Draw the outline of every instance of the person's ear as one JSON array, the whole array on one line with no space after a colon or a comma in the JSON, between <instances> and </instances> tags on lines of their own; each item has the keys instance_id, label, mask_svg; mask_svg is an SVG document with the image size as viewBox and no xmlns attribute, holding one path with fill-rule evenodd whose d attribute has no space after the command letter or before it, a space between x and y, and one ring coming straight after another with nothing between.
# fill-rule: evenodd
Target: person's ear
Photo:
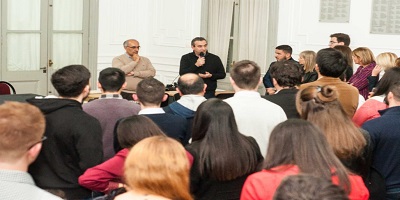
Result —
<instances>
[{"instance_id":1,"label":"person's ear","mask_svg":"<svg viewBox=\"0 0 400 200\"><path fill-rule=\"evenodd\" d=\"M274 86L278 85L278 84L275 78L272 78L272 81Z\"/></svg>"},{"instance_id":2,"label":"person's ear","mask_svg":"<svg viewBox=\"0 0 400 200\"><path fill-rule=\"evenodd\" d=\"M28 157L29 164L30 163L31 163L36 160L36 159L39 154L42 147L42 143L38 143L36 144L29 149L27 153Z\"/></svg>"},{"instance_id":3,"label":"person's ear","mask_svg":"<svg viewBox=\"0 0 400 200\"><path fill-rule=\"evenodd\" d=\"M315 64L315 71L319 72L319 68L318 64Z\"/></svg>"},{"instance_id":4,"label":"person's ear","mask_svg":"<svg viewBox=\"0 0 400 200\"><path fill-rule=\"evenodd\" d=\"M97 85L98 89L102 90L102 86L99 81L98 83L97 81Z\"/></svg>"},{"instance_id":5,"label":"person's ear","mask_svg":"<svg viewBox=\"0 0 400 200\"><path fill-rule=\"evenodd\" d=\"M176 90L179 94L180 96L184 96L183 95L179 88L176 88Z\"/></svg>"},{"instance_id":6,"label":"person's ear","mask_svg":"<svg viewBox=\"0 0 400 200\"><path fill-rule=\"evenodd\" d=\"M345 45L344 42L338 42L338 45Z\"/></svg>"},{"instance_id":7,"label":"person's ear","mask_svg":"<svg viewBox=\"0 0 400 200\"><path fill-rule=\"evenodd\" d=\"M163 102L167 101L167 100L169 96L168 94L164 94L162 101Z\"/></svg>"},{"instance_id":8,"label":"person's ear","mask_svg":"<svg viewBox=\"0 0 400 200\"><path fill-rule=\"evenodd\" d=\"M204 92L206 92L207 84L204 84L203 91Z\"/></svg>"},{"instance_id":9,"label":"person's ear","mask_svg":"<svg viewBox=\"0 0 400 200\"><path fill-rule=\"evenodd\" d=\"M235 82L232 77L229 77L229 78L231 85L235 85Z\"/></svg>"},{"instance_id":10,"label":"person's ear","mask_svg":"<svg viewBox=\"0 0 400 200\"><path fill-rule=\"evenodd\" d=\"M121 90L122 90L126 88L127 84L127 82L126 82L122 85Z\"/></svg>"},{"instance_id":11,"label":"person's ear","mask_svg":"<svg viewBox=\"0 0 400 200\"><path fill-rule=\"evenodd\" d=\"M139 100L138 96L136 95L138 94L132 94L132 96L133 100L138 102Z\"/></svg>"}]
</instances>

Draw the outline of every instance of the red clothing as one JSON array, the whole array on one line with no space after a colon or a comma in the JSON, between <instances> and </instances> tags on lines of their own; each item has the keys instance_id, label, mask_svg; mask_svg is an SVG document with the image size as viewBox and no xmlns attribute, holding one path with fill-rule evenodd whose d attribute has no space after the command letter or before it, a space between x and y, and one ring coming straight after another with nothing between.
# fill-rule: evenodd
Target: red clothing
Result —
<instances>
[{"instance_id":1,"label":"red clothing","mask_svg":"<svg viewBox=\"0 0 400 200\"><path fill-rule=\"evenodd\" d=\"M380 117L379 110L383 110L389 107L383 101L383 97L381 97L381 100L378 100L378 98L372 97L373 98L367 100L356 112L352 119L355 124L360 127L364 124L363 123L367 121L375 118Z\"/></svg>"},{"instance_id":2,"label":"red clothing","mask_svg":"<svg viewBox=\"0 0 400 200\"><path fill-rule=\"evenodd\" d=\"M242 189L241 200L272 200L275 192L281 182L286 176L299 174L300 170L297 166L281 166L273 169L274 171L268 170L263 170L259 172L253 174L248 177ZM349 199L354 200L368 200L369 194L368 190L365 186L363 181L361 177L353 175L349 175L349 180L351 184L351 192L349 195ZM332 177L333 183L337 184L338 181L336 177ZM279 171L275 171L278 169Z\"/></svg>"},{"instance_id":3,"label":"red clothing","mask_svg":"<svg viewBox=\"0 0 400 200\"><path fill-rule=\"evenodd\" d=\"M91 168L87 169L84 174L80 176L78 181L80 185L87 188L91 190L98 191L106 193L114 189L118 188L118 184L122 182L123 172L123 168L125 160L130 150L126 148L120 151L113 157L103 163ZM188 152L186 152L190 165L191 166L193 162L193 156Z\"/></svg>"},{"instance_id":4,"label":"red clothing","mask_svg":"<svg viewBox=\"0 0 400 200\"><path fill-rule=\"evenodd\" d=\"M363 99L368 99L369 92L368 87L368 77L371 76L372 72L372 71L376 65L376 64L377 63L373 62L368 65L363 67L364 66L360 66L357 70L356 73L347 81L359 90L359 94L363 96L365 98Z\"/></svg>"}]
</instances>

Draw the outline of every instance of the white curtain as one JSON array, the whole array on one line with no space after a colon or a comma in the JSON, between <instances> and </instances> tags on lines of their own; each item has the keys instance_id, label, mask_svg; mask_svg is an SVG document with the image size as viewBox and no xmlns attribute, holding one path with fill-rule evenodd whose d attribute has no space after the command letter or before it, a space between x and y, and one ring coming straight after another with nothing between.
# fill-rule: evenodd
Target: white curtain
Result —
<instances>
[{"instance_id":1,"label":"white curtain","mask_svg":"<svg viewBox=\"0 0 400 200\"><path fill-rule=\"evenodd\" d=\"M233 11L234 0L210 0L208 8L208 41L209 51L214 54L218 55L221 59L225 67L227 61L229 46L231 28Z\"/></svg>"},{"instance_id":2,"label":"white curtain","mask_svg":"<svg viewBox=\"0 0 400 200\"><path fill-rule=\"evenodd\" d=\"M238 47L238 60L248 59L256 62L262 69L266 69L270 63L267 63L267 48L268 26L268 4L269 0L240 0L239 28Z\"/></svg>"}]
</instances>

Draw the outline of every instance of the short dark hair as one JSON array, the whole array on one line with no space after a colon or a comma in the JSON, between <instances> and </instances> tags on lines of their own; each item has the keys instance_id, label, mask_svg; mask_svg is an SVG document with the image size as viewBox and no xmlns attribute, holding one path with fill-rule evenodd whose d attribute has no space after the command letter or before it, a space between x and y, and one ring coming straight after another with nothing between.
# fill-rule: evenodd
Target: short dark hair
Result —
<instances>
[{"instance_id":1,"label":"short dark hair","mask_svg":"<svg viewBox=\"0 0 400 200\"><path fill-rule=\"evenodd\" d=\"M52 74L51 80L52 84L60 96L65 97L76 97L80 95L83 91L86 86L89 85L89 80L91 75L89 71L85 66L81 65L70 65L68 66L67 66L57 70L56 72Z\"/></svg>"},{"instance_id":2,"label":"short dark hair","mask_svg":"<svg viewBox=\"0 0 400 200\"><path fill-rule=\"evenodd\" d=\"M177 86L182 93L183 95L192 94L198 94L202 92L204 88L204 82L202 78L198 75L196 74L192 74L191 78L189 78L185 76L190 74L186 74L181 76L178 80L178 86Z\"/></svg>"},{"instance_id":3,"label":"short dark hair","mask_svg":"<svg viewBox=\"0 0 400 200\"><path fill-rule=\"evenodd\" d=\"M276 49L281 50L285 52L286 53L292 54L292 50L293 51L291 47L292 46L286 45L280 45L275 48Z\"/></svg>"},{"instance_id":4,"label":"short dark hair","mask_svg":"<svg viewBox=\"0 0 400 200\"><path fill-rule=\"evenodd\" d=\"M400 68L398 67L392 67L394 68L387 69L385 73L382 77L377 85L376 90L373 96L387 95L389 91L390 87L400 80Z\"/></svg>"},{"instance_id":5,"label":"short dark hair","mask_svg":"<svg viewBox=\"0 0 400 200\"><path fill-rule=\"evenodd\" d=\"M106 92L116 92L120 90L122 86L125 82L125 74L121 69L109 67L109 68L104 69L99 73L99 77L98 80L101 85L102 89Z\"/></svg>"},{"instance_id":6,"label":"short dark hair","mask_svg":"<svg viewBox=\"0 0 400 200\"><path fill-rule=\"evenodd\" d=\"M274 195L274 200L349 200L344 190L337 185L333 184L331 180L323 178L308 174L299 174L286 177L281 183L277 189Z\"/></svg>"},{"instance_id":7,"label":"short dark hair","mask_svg":"<svg viewBox=\"0 0 400 200\"><path fill-rule=\"evenodd\" d=\"M341 76L345 71L347 68L347 61L344 57L343 53L335 49L331 48L326 48L319 51L318 52L316 58L316 62L318 66L320 74L324 76L332 77L336 78Z\"/></svg>"},{"instance_id":8,"label":"short dark hair","mask_svg":"<svg viewBox=\"0 0 400 200\"><path fill-rule=\"evenodd\" d=\"M203 37L196 37L194 38L193 38L191 42L191 46L195 47L193 46L195 46L195 42L198 41L206 41L207 43L207 40Z\"/></svg>"},{"instance_id":9,"label":"short dark hair","mask_svg":"<svg viewBox=\"0 0 400 200\"><path fill-rule=\"evenodd\" d=\"M253 61L247 60L243 60L241 61L235 62L235 63L231 69L230 68L230 73L231 77L235 82L235 83L239 88L244 89L253 89L257 87L259 83L261 74L260 66L259 68L258 64Z\"/></svg>"},{"instance_id":10,"label":"short dark hair","mask_svg":"<svg viewBox=\"0 0 400 200\"><path fill-rule=\"evenodd\" d=\"M395 100L399 102L400 102L400 81L395 83L390 87L389 92L392 92Z\"/></svg>"},{"instance_id":11,"label":"short dark hair","mask_svg":"<svg viewBox=\"0 0 400 200\"><path fill-rule=\"evenodd\" d=\"M163 97L165 93L165 87L163 83L162 83L158 80L152 77L148 77L150 78L146 78L139 82L136 91L137 96L139 100L143 105L154 104L161 104Z\"/></svg>"},{"instance_id":12,"label":"short dark hair","mask_svg":"<svg viewBox=\"0 0 400 200\"><path fill-rule=\"evenodd\" d=\"M301 67L298 63L291 60L285 60L283 61L279 61L274 63L271 67L270 71L271 77L275 79L277 82L279 86L286 87L290 87L292 88L300 84L301 84L303 73L303 71Z\"/></svg>"},{"instance_id":13,"label":"short dark hair","mask_svg":"<svg viewBox=\"0 0 400 200\"><path fill-rule=\"evenodd\" d=\"M119 144L123 148L130 148L138 142L145 138L153 136L161 135L165 136L162 130L149 118L143 115L134 115L120 120L117 127L117 135Z\"/></svg>"},{"instance_id":14,"label":"short dark hair","mask_svg":"<svg viewBox=\"0 0 400 200\"><path fill-rule=\"evenodd\" d=\"M349 46L350 44L350 38L348 34L340 33L333 33L335 34L331 34L330 37L336 37L337 39L338 44L339 42L343 42L345 46Z\"/></svg>"}]
</instances>

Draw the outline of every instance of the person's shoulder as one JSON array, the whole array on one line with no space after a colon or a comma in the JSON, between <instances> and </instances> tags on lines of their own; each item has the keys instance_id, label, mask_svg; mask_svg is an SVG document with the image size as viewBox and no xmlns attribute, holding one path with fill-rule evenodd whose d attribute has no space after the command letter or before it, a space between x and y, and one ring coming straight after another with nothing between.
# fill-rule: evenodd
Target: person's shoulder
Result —
<instances>
[{"instance_id":1,"label":"person's shoulder","mask_svg":"<svg viewBox=\"0 0 400 200\"><path fill-rule=\"evenodd\" d=\"M121 58L126 57L126 54L122 54L117 56L116 56L112 59L123 59Z\"/></svg>"},{"instance_id":2,"label":"person's shoulder","mask_svg":"<svg viewBox=\"0 0 400 200\"><path fill-rule=\"evenodd\" d=\"M195 56L193 52L188 52L190 53L187 53L183 55L182 54L182 58L190 57L191 56Z\"/></svg>"}]
</instances>

